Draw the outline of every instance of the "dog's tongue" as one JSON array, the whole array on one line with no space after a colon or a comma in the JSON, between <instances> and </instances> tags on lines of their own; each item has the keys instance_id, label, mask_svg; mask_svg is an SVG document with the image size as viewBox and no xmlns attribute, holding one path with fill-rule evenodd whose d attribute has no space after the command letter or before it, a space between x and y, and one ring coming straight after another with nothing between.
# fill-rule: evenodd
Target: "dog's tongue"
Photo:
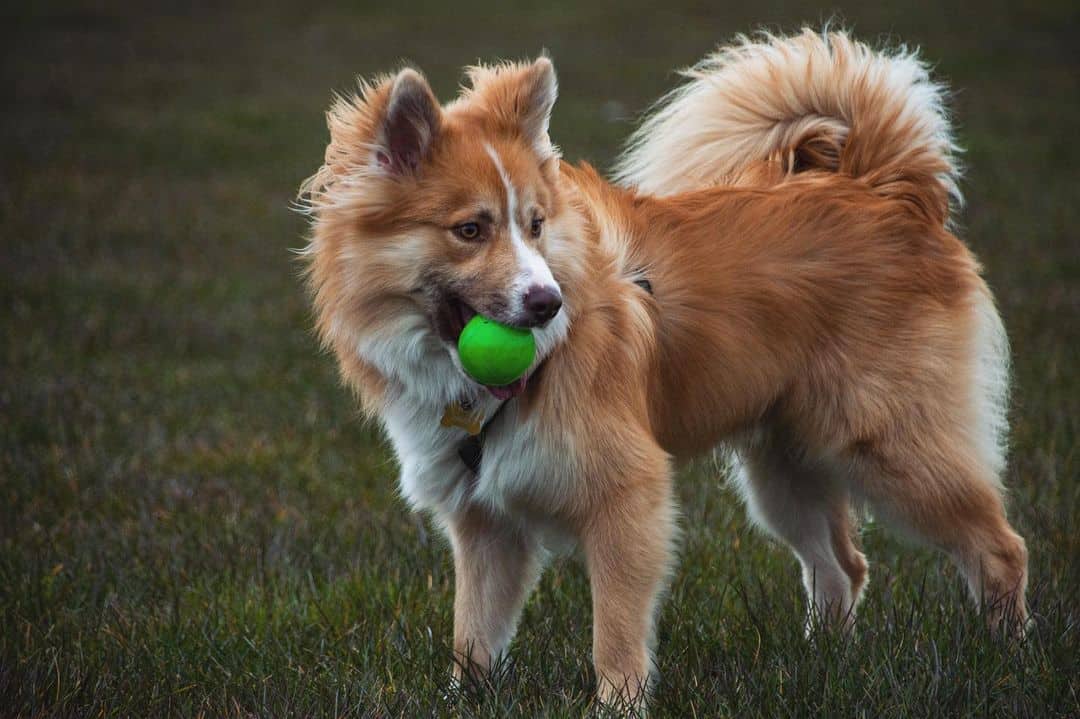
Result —
<instances>
[{"instance_id":1,"label":"dog's tongue","mask_svg":"<svg viewBox=\"0 0 1080 719\"><path fill-rule=\"evenodd\" d=\"M500 400L506 400L519 395L523 392L526 386L527 377L523 377L509 385L498 387L486 386L489 392L495 397Z\"/></svg>"}]
</instances>

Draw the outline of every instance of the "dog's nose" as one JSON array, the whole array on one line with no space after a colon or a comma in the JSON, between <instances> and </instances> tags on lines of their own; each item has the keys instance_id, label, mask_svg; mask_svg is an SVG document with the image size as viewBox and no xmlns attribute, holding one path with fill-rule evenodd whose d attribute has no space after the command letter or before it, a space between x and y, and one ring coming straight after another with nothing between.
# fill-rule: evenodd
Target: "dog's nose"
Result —
<instances>
[{"instance_id":1,"label":"dog's nose","mask_svg":"<svg viewBox=\"0 0 1080 719\"><path fill-rule=\"evenodd\" d=\"M562 296L556 288L545 286L534 286L527 290L522 300L524 313L524 324L531 326L543 325L557 315L562 305Z\"/></svg>"}]
</instances>

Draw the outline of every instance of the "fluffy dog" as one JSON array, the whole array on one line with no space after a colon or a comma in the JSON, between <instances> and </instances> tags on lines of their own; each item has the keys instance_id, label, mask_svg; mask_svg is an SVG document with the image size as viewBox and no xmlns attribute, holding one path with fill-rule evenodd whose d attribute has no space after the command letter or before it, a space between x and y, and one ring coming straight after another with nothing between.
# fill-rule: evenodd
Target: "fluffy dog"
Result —
<instances>
[{"instance_id":1,"label":"fluffy dog","mask_svg":"<svg viewBox=\"0 0 1080 719\"><path fill-rule=\"evenodd\" d=\"M959 202L951 136L938 87L912 53L878 53L844 35L805 33L741 41L705 60L637 131L611 185L588 166L563 163L547 132L557 87L551 60L471 68L461 96L442 107L423 77L411 68L378 78L331 106L325 165L303 186L314 228L305 254L319 332L369 416L379 419L398 457L401 491L413 507L429 512L451 539L455 566L455 673L482 672L506 649L525 601L551 550L577 546L587 563L593 596L595 664L600 700L639 699L651 675L655 609L672 567L676 516L672 463L726 446L739 459L738 484L754 519L792 548L802 564L810 611L827 623L849 625L866 580L867 564L856 544L853 508L861 507L950 554L995 620L1020 628L1025 618L1026 548L1006 520L1002 496L1008 367L1007 338L974 256L949 230L950 207ZM535 331L537 360L527 377L508 387L484 388L463 374L455 347L463 325L476 313ZM462 406L486 423L478 438L442 419Z\"/></svg>"}]
</instances>

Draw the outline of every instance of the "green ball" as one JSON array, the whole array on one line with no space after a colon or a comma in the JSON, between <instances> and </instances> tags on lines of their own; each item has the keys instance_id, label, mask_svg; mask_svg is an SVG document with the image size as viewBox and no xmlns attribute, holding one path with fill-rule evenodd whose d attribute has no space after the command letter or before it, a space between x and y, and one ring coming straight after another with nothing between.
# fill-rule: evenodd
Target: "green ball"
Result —
<instances>
[{"instance_id":1,"label":"green ball","mask_svg":"<svg viewBox=\"0 0 1080 719\"><path fill-rule=\"evenodd\" d=\"M483 385L499 387L511 384L522 376L532 364L536 351L535 341L531 331L501 324L491 319L477 315L468 322L458 340L458 352L465 371L475 380Z\"/></svg>"}]
</instances>

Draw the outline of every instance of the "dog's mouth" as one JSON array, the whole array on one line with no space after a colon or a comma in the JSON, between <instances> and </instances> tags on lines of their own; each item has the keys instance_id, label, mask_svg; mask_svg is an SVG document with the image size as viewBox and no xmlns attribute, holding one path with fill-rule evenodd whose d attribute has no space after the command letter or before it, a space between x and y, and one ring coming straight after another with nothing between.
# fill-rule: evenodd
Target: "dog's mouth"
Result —
<instances>
[{"instance_id":1,"label":"dog's mouth","mask_svg":"<svg viewBox=\"0 0 1080 719\"><path fill-rule=\"evenodd\" d=\"M462 332L469 321L479 313L466 302L455 295L447 295L438 303L434 318L434 323L437 333L441 339L456 348ZM522 394L525 390L529 375L527 374L510 384L503 386L483 385L493 396L500 400L506 400Z\"/></svg>"},{"instance_id":2,"label":"dog's mouth","mask_svg":"<svg viewBox=\"0 0 1080 719\"><path fill-rule=\"evenodd\" d=\"M438 335L446 342L456 347L461 334L464 328L472 318L476 316L478 312L458 297L452 295L448 295L439 302L435 313L434 322Z\"/></svg>"},{"instance_id":3,"label":"dog's mouth","mask_svg":"<svg viewBox=\"0 0 1080 719\"><path fill-rule=\"evenodd\" d=\"M495 397L500 400L507 400L519 395L524 392L530 375L528 373L509 385L497 387L485 385L485 388Z\"/></svg>"}]
</instances>

